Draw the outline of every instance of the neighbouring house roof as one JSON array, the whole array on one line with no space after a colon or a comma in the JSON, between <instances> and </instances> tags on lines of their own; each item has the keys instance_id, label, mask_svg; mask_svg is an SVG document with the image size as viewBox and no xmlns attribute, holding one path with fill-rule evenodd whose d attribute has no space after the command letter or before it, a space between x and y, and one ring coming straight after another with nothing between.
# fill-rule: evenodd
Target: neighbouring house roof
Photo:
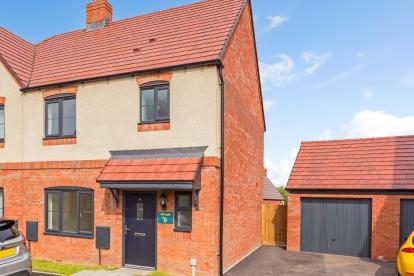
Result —
<instances>
[{"instance_id":1,"label":"neighbouring house roof","mask_svg":"<svg viewBox=\"0 0 414 276\"><path fill-rule=\"evenodd\" d=\"M51 37L35 45L29 43L5 30L0 27L0 54L1 60L19 82L22 88L33 88L111 76L179 66L210 62L221 60L223 52L236 24L240 14L247 0L210 0L113 22L104 28L90 31L83 29L62 34Z\"/></svg>"},{"instance_id":2,"label":"neighbouring house roof","mask_svg":"<svg viewBox=\"0 0 414 276\"><path fill-rule=\"evenodd\" d=\"M414 136L400 136L398 137L370 138L364 139L337 140L313 142L302 142L300 150L290 176L287 187L289 190L300 189L333 190L337 189L344 190L405 190L414 188Z\"/></svg>"},{"instance_id":3,"label":"neighbouring house roof","mask_svg":"<svg viewBox=\"0 0 414 276\"><path fill-rule=\"evenodd\" d=\"M268 177L264 177L263 195L263 199L266 200L283 200L283 198L271 181Z\"/></svg>"},{"instance_id":4,"label":"neighbouring house roof","mask_svg":"<svg viewBox=\"0 0 414 276\"><path fill-rule=\"evenodd\" d=\"M111 152L112 157L103 169L97 181L103 183L108 183L113 184L115 188L119 183L130 182L138 183L133 187L139 187L149 183L154 183L157 187L164 182L174 182L178 184L181 182L186 182L190 184L189 187L192 188L191 182L196 181L200 171L202 160L206 147L196 147L194 148L162 149L148 150L126 151Z\"/></svg>"},{"instance_id":5,"label":"neighbouring house roof","mask_svg":"<svg viewBox=\"0 0 414 276\"><path fill-rule=\"evenodd\" d=\"M25 87L28 85L32 69L35 50L35 46L24 40L12 33L1 27L0 28L0 62L2 62L17 81L21 87Z\"/></svg>"}]
</instances>

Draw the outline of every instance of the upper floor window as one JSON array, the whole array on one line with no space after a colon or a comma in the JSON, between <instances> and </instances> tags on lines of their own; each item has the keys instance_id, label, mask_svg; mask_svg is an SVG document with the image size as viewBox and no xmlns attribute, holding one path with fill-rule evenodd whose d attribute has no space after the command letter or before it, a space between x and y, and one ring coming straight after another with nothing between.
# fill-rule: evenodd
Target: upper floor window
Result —
<instances>
[{"instance_id":1,"label":"upper floor window","mask_svg":"<svg viewBox=\"0 0 414 276\"><path fill-rule=\"evenodd\" d=\"M169 121L170 116L169 84L162 84L160 85L145 86L141 87L141 101L140 99L141 107L141 123L152 123Z\"/></svg>"},{"instance_id":2,"label":"upper floor window","mask_svg":"<svg viewBox=\"0 0 414 276\"><path fill-rule=\"evenodd\" d=\"M0 105L0 143L4 142L5 136L5 114L4 105Z\"/></svg>"},{"instance_id":3,"label":"upper floor window","mask_svg":"<svg viewBox=\"0 0 414 276\"><path fill-rule=\"evenodd\" d=\"M57 138L74 137L76 134L76 99L74 95L59 95L59 97L53 97L45 99L45 138Z\"/></svg>"}]
</instances>

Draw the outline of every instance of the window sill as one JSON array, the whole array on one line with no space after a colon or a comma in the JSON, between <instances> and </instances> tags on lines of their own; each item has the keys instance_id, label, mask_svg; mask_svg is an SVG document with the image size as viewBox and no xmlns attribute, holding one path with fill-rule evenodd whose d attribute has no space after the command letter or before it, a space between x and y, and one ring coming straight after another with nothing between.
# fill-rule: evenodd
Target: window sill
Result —
<instances>
[{"instance_id":1,"label":"window sill","mask_svg":"<svg viewBox=\"0 0 414 276\"><path fill-rule=\"evenodd\" d=\"M140 123L137 126L137 131L140 132L160 131L170 130L171 128L170 122L168 121L166 122Z\"/></svg>"},{"instance_id":2,"label":"window sill","mask_svg":"<svg viewBox=\"0 0 414 276\"><path fill-rule=\"evenodd\" d=\"M94 238L93 234L87 235L89 234L79 234L71 233L53 232L46 231L42 234L46 235L55 236L69 237L76 238L88 239L92 239Z\"/></svg>"},{"instance_id":3,"label":"window sill","mask_svg":"<svg viewBox=\"0 0 414 276\"><path fill-rule=\"evenodd\" d=\"M49 137L47 138L43 138L43 146L50 146L63 145L67 145L76 144L77 142L77 141L76 137Z\"/></svg>"},{"instance_id":4,"label":"window sill","mask_svg":"<svg viewBox=\"0 0 414 276\"><path fill-rule=\"evenodd\" d=\"M174 228L173 231L175 232L179 232L190 233L193 231L190 229L184 229Z\"/></svg>"}]
</instances>

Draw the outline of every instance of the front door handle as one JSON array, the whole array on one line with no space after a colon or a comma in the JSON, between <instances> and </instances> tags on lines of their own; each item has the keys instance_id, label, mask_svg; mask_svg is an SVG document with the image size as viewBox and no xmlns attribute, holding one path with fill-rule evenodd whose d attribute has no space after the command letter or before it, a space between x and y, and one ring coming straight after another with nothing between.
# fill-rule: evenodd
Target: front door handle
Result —
<instances>
[{"instance_id":1,"label":"front door handle","mask_svg":"<svg viewBox=\"0 0 414 276\"><path fill-rule=\"evenodd\" d=\"M145 237L146 235L146 233L142 233L134 232L134 235L137 237Z\"/></svg>"}]
</instances>

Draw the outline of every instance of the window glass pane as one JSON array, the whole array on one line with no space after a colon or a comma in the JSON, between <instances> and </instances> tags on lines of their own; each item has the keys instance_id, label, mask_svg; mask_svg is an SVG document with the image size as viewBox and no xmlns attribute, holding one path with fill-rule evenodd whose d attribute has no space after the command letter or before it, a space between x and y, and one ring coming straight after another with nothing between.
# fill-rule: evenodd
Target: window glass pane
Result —
<instances>
[{"instance_id":1,"label":"window glass pane","mask_svg":"<svg viewBox=\"0 0 414 276\"><path fill-rule=\"evenodd\" d=\"M77 209L77 192L63 192L63 196L62 217L62 231L67 232L76 232Z\"/></svg>"},{"instance_id":2,"label":"window glass pane","mask_svg":"<svg viewBox=\"0 0 414 276\"><path fill-rule=\"evenodd\" d=\"M4 205L3 200L4 196L3 195L3 191L0 191L0 217L4 217Z\"/></svg>"},{"instance_id":3,"label":"window glass pane","mask_svg":"<svg viewBox=\"0 0 414 276\"><path fill-rule=\"evenodd\" d=\"M46 122L47 124L47 135L50 136L55 135L59 135L59 103L48 103L47 106Z\"/></svg>"},{"instance_id":4,"label":"window glass pane","mask_svg":"<svg viewBox=\"0 0 414 276\"><path fill-rule=\"evenodd\" d=\"M71 135L75 135L76 133L76 100L74 99L63 100L63 134L64 136Z\"/></svg>"},{"instance_id":5,"label":"window glass pane","mask_svg":"<svg viewBox=\"0 0 414 276\"><path fill-rule=\"evenodd\" d=\"M191 227L191 210L181 210L177 212L177 227L180 228L186 228L190 229Z\"/></svg>"},{"instance_id":6,"label":"window glass pane","mask_svg":"<svg viewBox=\"0 0 414 276\"><path fill-rule=\"evenodd\" d=\"M48 222L47 229L52 230L59 230L59 224L58 220L59 210L59 194L57 193L48 192L47 195L47 201L48 205L47 206L47 210Z\"/></svg>"},{"instance_id":7,"label":"window glass pane","mask_svg":"<svg viewBox=\"0 0 414 276\"><path fill-rule=\"evenodd\" d=\"M80 201L80 231L83 232L92 232L93 230L92 212L93 208L93 198L92 193L80 193L80 197L79 195Z\"/></svg>"},{"instance_id":8,"label":"window glass pane","mask_svg":"<svg viewBox=\"0 0 414 276\"><path fill-rule=\"evenodd\" d=\"M181 208L187 208L191 207L191 199L190 195L188 195L180 194L178 197L178 207Z\"/></svg>"},{"instance_id":9,"label":"window glass pane","mask_svg":"<svg viewBox=\"0 0 414 276\"><path fill-rule=\"evenodd\" d=\"M139 202L138 204L137 202L137 220L144 220L144 204Z\"/></svg>"},{"instance_id":10,"label":"window glass pane","mask_svg":"<svg viewBox=\"0 0 414 276\"><path fill-rule=\"evenodd\" d=\"M168 94L168 89L161 89L163 90L158 90L158 98L157 107L157 118L160 119L168 119L169 117L169 113Z\"/></svg>"},{"instance_id":11,"label":"window glass pane","mask_svg":"<svg viewBox=\"0 0 414 276\"><path fill-rule=\"evenodd\" d=\"M144 89L146 90L142 90L142 101L141 105L143 106L154 105L154 89Z\"/></svg>"},{"instance_id":12,"label":"window glass pane","mask_svg":"<svg viewBox=\"0 0 414 276\"><path fill-rule=\"evenodd\" d=\"M0 107L0 139L4 139L5 137L5 123L4 108L2 107Z\"/></svg>"},{"instance_id":13,"label":"window glass pane","mask_svg":"<svg viewBox=\"0 0 414 276\"><path fill-rule=\"evenodd\" d=\"M142 114L142 116L141 117L143 122L149 121L153 121L155 120L154 115L154 106L142 106L141 110Z\"/></svg>"}]
</instances>

